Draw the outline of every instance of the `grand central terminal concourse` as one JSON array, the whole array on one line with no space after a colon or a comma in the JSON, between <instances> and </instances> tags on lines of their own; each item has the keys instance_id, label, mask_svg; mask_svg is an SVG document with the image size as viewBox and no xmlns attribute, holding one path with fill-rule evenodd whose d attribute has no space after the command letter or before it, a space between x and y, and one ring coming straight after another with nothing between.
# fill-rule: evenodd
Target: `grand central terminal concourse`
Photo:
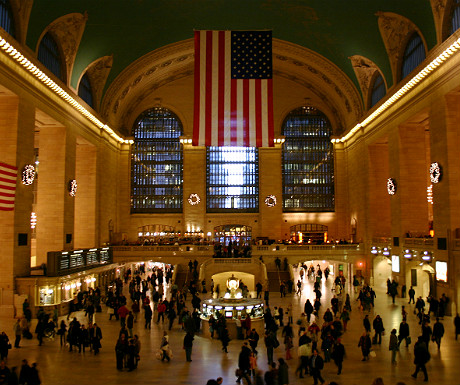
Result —
<instances>
[{"instance_id":1,"label":"grand central terminal concourse","mask_svg":"<svg viewBox=\"0 0 460 385\"><path fill-rule=\"evenodd\" d=\"M460 104L460 0L169 0L0 0L0 385L160 384L359 385L460 384L460 315Z\"/></svg>"}]
</instances>

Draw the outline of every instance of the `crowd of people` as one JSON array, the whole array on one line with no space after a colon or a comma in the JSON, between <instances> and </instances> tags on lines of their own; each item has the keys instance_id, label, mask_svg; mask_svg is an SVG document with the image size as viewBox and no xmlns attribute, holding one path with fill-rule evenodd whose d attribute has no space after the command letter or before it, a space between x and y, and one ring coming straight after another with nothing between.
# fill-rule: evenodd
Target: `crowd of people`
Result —
<instances>
[{"instance_id":1,"label":"crowd of people","mask_svg":"<svg viewBox=\"0 0 460 385\"><path fill-rule=\"evenodd\" d=\"M355 298L350 298L343 275L337 275L328 287L332 288L330 304L325 303L321 282L329 279L330 272L328 268L301 265L296 267L299 275L296 294L301 295L303 285L307 282L313 286L312 297L306 299L300 317L294 321L291 304L270 307L267 297L264 318L264 332L262 336L252 325L250 316L239 317L236 321L237 337L242 343L235 374L237 383L276 385L287 385L292 382L292 374L299 378L312 377L314 384L326 384L322 370L333 363L338 375L342 374L346 351L343 343L352 311L352 301L356 301L355 317L362 317L363 332L356 344L361 351L363 362L371 360L376 346L381 345L385 331L384 319L378 314L371 319L376 293L372 288L354 276L353 285L356 290ZM207 293L206 282L197 282L198 261L189 260L190 281L180 289L172 281L172 269L167 266L165 270L156 268L146 273L144 264L134 271L127 269L123 277L116 279L105 291L103 297L99 288L78 293L72 303L68 317L59 322L56 314L47 314L41 308L36 316L38 321L35 331L39 345L44 343L45 330L52 330L58 337L63 351L98 354L101 348L102 330L94 320L94 313L102 313L102 304L106 305L108 319L119 324L118 337L114 346L116 369L120 371L133 371L138 367L141 351L141 341L134 325L138 321L149 331L154 323L162 326L162 338L155 355L158 360L171 363L173 355L168 332L174 327L179 327L183 332L183 347L186 362L192 362L195 337L203 329L200 315L201 293ZM401 345L413 349L415 369L411 376L417 377L420 370L428 382L428 375L425 364L430 360L430 342L434 343L440 349L445 330L442 321L445 312L440 305L449 301L443 294L439 300L430 295L425 302L420 296L415 302L411 287L409 291L409 304L401 306L401 321L398 331L395 327L390 331L388 348L391 355L391 363L395 365ZM0 336L1 365L0 370L0 384L40 384L37 363L30 366L25 359L20 369L7 367L8 351L13 347L7 335L4 331ZM211 338L220 340L224 356L228 352L230 337L226 317L219 313L215 319L212 315L208 324ZM24 301L23 309L24 317L17 319L13 329L15 334L14 347L19 349L21 338L30 332L29 305ZM264 372L258 366L261 341L266 352L268 370ZM412 304L420 324L409 326L406 309ZM460 333L460 315L454 318L456 338ZM206 382L211 385L223 383L222 376ZM256 287L258 298L263 289L259 283ZM77 311L84 312L84 322L79 312L80 321L75 315ZM374 384L383 384L382 379L375 379ZM211 281L211 294L217 289ZM281 261L275 261L278 268L282 270ZM387 295L392 296L391 281ZM291 363L295 356L297 351L297 363ZM416 338L411 339L411 330ZM165 285L170 289L166 294ZM190 305L186 302L189 295ZM430 304L425 312L426 303Z\"/></svg>"}]
</instances>

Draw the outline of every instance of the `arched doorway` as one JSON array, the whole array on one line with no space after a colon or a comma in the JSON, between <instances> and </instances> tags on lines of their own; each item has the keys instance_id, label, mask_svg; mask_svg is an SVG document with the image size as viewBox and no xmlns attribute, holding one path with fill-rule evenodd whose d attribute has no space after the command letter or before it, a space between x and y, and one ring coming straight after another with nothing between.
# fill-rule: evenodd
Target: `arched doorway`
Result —
<instances>
[{"instance_id":1,"label":"arched doorway","mask_svg":"<svg viewBox=\"0 0 460 385\"><path fill-rule=\"evenodd\" d=\"M373 261L373 273L374 283L373 283L375 287L386 288L387 279L392 279L392 270L391 261L387 257L383 256L376 256Z\"/></svg>"}]
</instances>

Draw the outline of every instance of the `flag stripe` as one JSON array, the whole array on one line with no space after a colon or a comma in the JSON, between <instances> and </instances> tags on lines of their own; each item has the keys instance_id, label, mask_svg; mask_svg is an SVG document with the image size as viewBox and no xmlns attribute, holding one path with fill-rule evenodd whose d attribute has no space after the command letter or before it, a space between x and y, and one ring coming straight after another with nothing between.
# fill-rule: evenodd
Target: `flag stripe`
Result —
<instances>
[{"instance_id":1,"label":"flag stripe","mask_svg":"<svg viewBox=\"0 0 460 385\"><path fill-rule=\"evenodd\" d=\"M0 162L0 210L7 211L14 210L15 192L16 188L17 168L13 166Z\"/></svg>"},{"instance_id":2,"label":"flag stripe","mask_svg":"<svg viewBox=\"0 0 460 385\"><path fill-rule=\"evenodd\" d=\"M255 108L262 113L259 113L261 114L255 113L255 121L256 141L256 146L258 147L262 147L263 140L262 123L262 118L263 114L262 107L262 82L258 82L257 86L255 88Z\"/></svg>"},{"instance_id":3,"label":"flag stripe","mask_svg":"<svg viewBox=\"0 0 460 385\"><path fill-rule=\"evenodd\" d=\"M218 72L218 99L217 103L218 113L218 141L217 146L223 146L225 138L224 126L223 124L224 120L225 106L225 35L224 31L219 31L218 38L218 66L217 64Z\"/></svg>"},{"instance_id":4,"label":"flag stripe","mask_svg":"<svg viewBox=\"0 0 460 385\"><path fill-rule=\"evenodd\" d=\"M199 141L199 137L200 131L199 127L200 125L200 113L196 111L200 111L200 101L201 103L200 96L201 86L200 77L201 73L200 68L200 60L195 60L194 67L195 74L194 75L194 108L195 112L194 119L194 127L199 129L194 129L193 136L193 145L198 145ZM194 35L195 45L195 55L200 55L200 33L196 30Z\"/></svg>"},{"instance_id":5,"label":"flag stripe","mask_svg":"<svg viewBox=\"0 0 460 385\"><path fill-rule=\"evenodd\" d=\"M206 67L205 71L206 75L206 94L205 98L206 102L205 111L206 111L205 118L205 134L206 146L211 146L212 136L211 130L212 118L212 100L213 96L212 92L214 84L212 75L213 73L213 51L212 47L213 43L213 31L207 31L206 36Z\"/></svg>"},{"instance_id":6,"label":"flag stripe","mask_svg":"<svg viewBox=\"0 0 460 385\"><path fill-rule=\"evenodd\" d=\"M246 49L242 54L238 54L239 42L249 40L239 38L232 41L232 31L195 31L194 127L193 132L193 144L203 146L255 146L260 147L273 146L273 114L273 97L271 73L271 34L263 40L270 43L270 66L262 68L267 56L253 59L258 71L255 79L252 73L248 75L248 71L252 71L253 66L249 67L247 63L248 58L247 43L240 44ZM241 61L247 67L237 68ZM235 57L242 55L242 59L235 62ZM237 75L232 75L232 71L236 71ZM259 36L264 32L256 32ZM269 72L268 78L264 77Z\"/></svg>"}]
</instances>

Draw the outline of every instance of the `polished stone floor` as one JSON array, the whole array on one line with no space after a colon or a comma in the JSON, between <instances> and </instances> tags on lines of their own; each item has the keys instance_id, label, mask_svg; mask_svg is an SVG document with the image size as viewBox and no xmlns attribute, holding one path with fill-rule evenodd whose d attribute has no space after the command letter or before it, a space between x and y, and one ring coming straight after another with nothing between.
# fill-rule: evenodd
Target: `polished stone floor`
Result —
<instances>
[{"instance_id":1,"label":"polished stone floor","mask_svg":"<svg viewBox=\"0 0 460 385\"><path fill-rule=\"evenodd\" d=\"M103 332L102 349L100 355L96 356L89 353L80 354L61 347L58 339L45 341L44 345L39 347L36 339L21 341L21 348L10 350L7 366L19 366L23 358L29 359L29 363L37 362L43 385L63 384L68 385L89 384L205 384L208 379L222 376L225 384L234 384L236 379L234 375L242 342L238 340L231 340L228 354L222 353L220 341L202 337L198 334L195 338L191 363L186 362L182 344L184 333L176 323L170 334L170 342L174 356L170 363L158 361L155 357L165 325L158 325L154 323L151 330L145 330L142 322L136 323L134 332L140 336L142 343L141 358L138 369L132 372L120 372L116 371L114 347L120 326L116 320L109 321L104 307L103 313L96 313L96 320ZM406 305L409 311L408 321L411 328L411 336L414 341L419 334L420 328L413 312L414 305L407 305L407 299L398 298L393 306L384 289L376 288L377 297L374 310L369 314L372 320L377 313L381 315L387 332L383 339L382 345L375 347L376 357L367 362L361 362L361 351L357 346L362 330L362 320L363 316L358 307L358 302L354 301L348 330L343 337L346 353L342 375L336 375L337 370L333 362L324 364L323 376L327 382L334 381L341 385L371 385L375 377L382 377L385 385L393 385L400 381L406 384L419 383L423 381L422 373L416 381L409 375L414 372L413 357L413 345L408 349L402 346L397 358L397 365L390 365L390 353L388 349L389 332L393 327L398 329L401 318L401 305ZM455 342L452 317L445 317L443 322L446 329L446 333L439 352L434 344L430 343L431 360L427 366L431 384L460 385L460 340ZM312 298L312 283L307 280L303 282L302 296L291 294L281 300L279 293L270 293L270 307L292 304L294 321L298 319L307 298ZM294 372L297 365L296 349L297 342L295 340L294 359L288 361L290 380L290 384L314 384L311 377L300 379L295 377ZM330 277L326 283L323 278L322 289L323 295L321 316L330 302L332 281ZM259 345L258 365L261 370L267 370L267 359L262 339ZM5 330L13 341L12 322L3 320L0 324L0 330ZM275 357L285 357L284 346L282 343L275 351ZM86 322L83 312L76 313L80 321Z\"/></svg>"}]
</instances>

